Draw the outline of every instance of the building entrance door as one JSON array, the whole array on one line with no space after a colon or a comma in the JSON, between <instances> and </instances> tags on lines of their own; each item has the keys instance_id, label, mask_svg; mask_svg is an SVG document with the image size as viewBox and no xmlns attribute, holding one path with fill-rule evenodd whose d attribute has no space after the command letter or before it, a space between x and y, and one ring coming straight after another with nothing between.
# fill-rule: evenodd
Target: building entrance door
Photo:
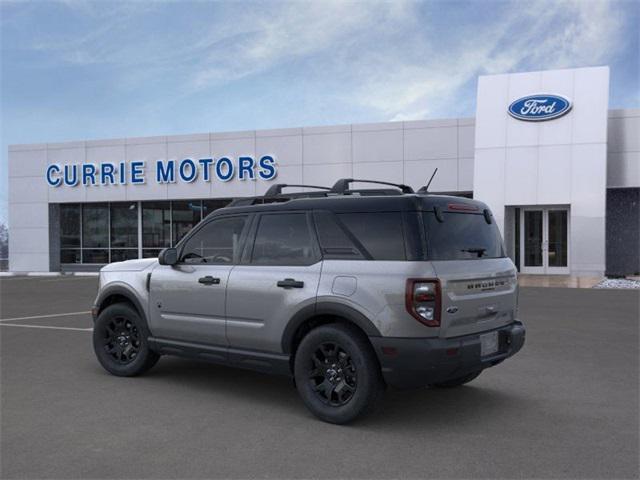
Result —
<instances>
[{"instance_id":1,"label":"building entrance door","mask_svg":"<svg viewBox=\"0 0 640 480\"><path fill-rule=\"evenodd\" d=\"M528 207L521 209L520 222L520 242L519 249L521 253L520 258L520 269L521 273L546 274L566 274L570 273L569 264L569 246L568 242L569 224L568 208L554 207Z\"/></svg>"}]
</instances>

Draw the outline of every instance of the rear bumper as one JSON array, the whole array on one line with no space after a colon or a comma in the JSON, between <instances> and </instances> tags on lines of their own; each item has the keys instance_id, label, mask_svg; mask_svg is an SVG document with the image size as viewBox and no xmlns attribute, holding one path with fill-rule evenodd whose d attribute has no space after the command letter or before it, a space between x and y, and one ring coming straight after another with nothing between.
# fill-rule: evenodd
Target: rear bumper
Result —
<instances>
[{"instance_id":1,"label":"rear bumper","mask_svg":"<svg viewBox=\"0 0 640 480\"><path fill-rule=\"evenodd\" d=\"M384 378L388 385L398 388L413 388L441 382L463 376L473 372L491 367L514 355L521 349L525 341L525 328L521 322L517 321L503 327L471 335L445 339L441 338L412 338L370 337L381 365ZM498 331L500 348L496 354L482 358L480 354L480 335L492 331Z\"/></svg>"}]
</instances>

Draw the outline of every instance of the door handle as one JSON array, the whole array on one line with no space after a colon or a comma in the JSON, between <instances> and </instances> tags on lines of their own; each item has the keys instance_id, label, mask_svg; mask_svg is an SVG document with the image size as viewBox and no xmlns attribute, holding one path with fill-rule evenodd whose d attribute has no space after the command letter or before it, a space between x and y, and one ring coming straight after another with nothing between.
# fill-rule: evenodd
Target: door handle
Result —
<instances>
[{"instance_id":1,"label":"door handle","mask_svg":"<svg viewBox=\"0 0 640 480\"><path fill-rule=\"evenodd\" d=\"M220 284L220 278L215 278L211 276L206 276L198 279L199 284L210 285L216 285Z\"/></svg>"},{"instance_id":2,"label":"door handle","mask_svg":"<svg viewBox=\"0 0 640 480\"><path fill-rule=\"evenodd\" d=\"M298 281L294 279L290 278L285 279L277 282L277 286L283 288L303 288L304 286L304 282L302 281Z\"/></svg>"}]
</instances>

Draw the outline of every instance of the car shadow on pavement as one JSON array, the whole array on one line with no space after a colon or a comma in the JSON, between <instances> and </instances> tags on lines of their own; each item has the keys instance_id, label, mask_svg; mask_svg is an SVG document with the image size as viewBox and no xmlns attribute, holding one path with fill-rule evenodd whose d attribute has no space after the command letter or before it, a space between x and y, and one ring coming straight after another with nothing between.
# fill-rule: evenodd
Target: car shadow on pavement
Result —
<instances>
[{"instance_id":1,"label":"car shadow on pavement","mask_svg":"<svg viewBox=\"0 0 640 480\"><path fill-rule=\"evenodd\" d=\"M370 429L393 426L405 429L424 429L427 424L431 428L448 425L453 417L458 425L499 418L507 413L515 413L522 408L527 399L482 384L481 378L475 384L448 389L426 388L403 390L387 389L377 411L352 425ZM153 369L142 377L153 383L161 382L171 389L179 387L179 392L189 396L189 390L212 395L212 401L221 396L236 402L246 402L248 406L259 408L264 405L265 411L278 411L282 414L289 414L313 421L315 417L304 407L290 378L208 363L173 357L164 357Z\"/></svg>"}]
</instances>

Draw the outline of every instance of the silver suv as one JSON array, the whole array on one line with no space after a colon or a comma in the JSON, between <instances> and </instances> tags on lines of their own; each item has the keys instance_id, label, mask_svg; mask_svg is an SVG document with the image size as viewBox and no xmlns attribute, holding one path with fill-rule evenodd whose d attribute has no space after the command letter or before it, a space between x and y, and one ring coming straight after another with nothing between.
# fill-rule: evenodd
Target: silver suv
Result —
<instances>
[{"instance_id":1,"label":"silver suv","mask_svg":"<svg viewBox=\"0 0 640 480\"><path fill-rule=\"evenodd\" d=\"M373 409L385 387L454 387L470 382L486 369L517 353L523 345L526 331L517 317L517 283L515 266L505 254L500 233L486 204L461 197L432 195L403 185L366 190L350 189L353 179L342 179L333 188L286 195L281 190L288 185L275 185L262 197L241 199L209 215L174 247L163 250L157 259L134 260L111 264L101 269L99 290L93 309L95 323L93 343L97 358L105 369L117 376L137 376L152 367L164 353L291 376L304 403L320 420L344 424Z\"/></svg>"}]
</instances>

